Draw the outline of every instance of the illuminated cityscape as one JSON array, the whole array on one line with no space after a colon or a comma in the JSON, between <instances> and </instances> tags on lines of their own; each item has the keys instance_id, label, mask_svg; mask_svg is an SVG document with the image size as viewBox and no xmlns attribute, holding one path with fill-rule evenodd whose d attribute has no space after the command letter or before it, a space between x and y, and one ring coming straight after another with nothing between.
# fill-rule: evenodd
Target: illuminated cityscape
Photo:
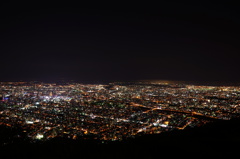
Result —
<instances>
[{"instance_id":1,"label":"illuminated cityscape","mask_svg":"<svg viewBox=\"0 0 240 159\"><path fill-rule=\"evenodd\" d=\"M9 127L20 126L25 134L33 141L39 140L44 141L57 137L64 137L73 139L86 138L90 135L96 140L105 141L110 141L121 140L145 134L156 134L173 130L182 130L186 128L197 127L216 120L229 120L233 118L239 117L240 109L240 86L206 86L182 84L162 82L140 82L130 83L118 82L106 84L91 84L69 83L60 84L56 83L26 82L1 82L0 93L0 124Z\"/></svg>"},{"instance_id":2,"label":"illuminated cityscape","mask_svg":"<svg viewBox=\"0 0 240 159\"><path fill-rule=\"evenodd\" d=\"M138 2L111 1L111 3L82 1L57 3L32 1L31 3L22 1L2 1L0 8L1 21L0 30L0 59L0 158L7 159L13 158L56 159L64 158L99 159L128 159L185 158L190 157L209 158L232 158L238 155L240 140L240 76L239 69L240 49L239 45L240 29L240 10L237 1L192 1L188 2L174 1Z\"/></svg>"}]
</instances>

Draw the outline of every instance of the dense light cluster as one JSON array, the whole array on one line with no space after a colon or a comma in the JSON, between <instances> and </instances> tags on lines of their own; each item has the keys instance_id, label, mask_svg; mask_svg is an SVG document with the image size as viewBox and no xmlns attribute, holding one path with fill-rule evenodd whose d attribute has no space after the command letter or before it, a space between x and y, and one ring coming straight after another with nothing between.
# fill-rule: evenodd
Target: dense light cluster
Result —
<instances>
[{"instance_id":1,"label":"dense light cluster","mask_svg":"<svg viewBox=\"0 0 240 159\"><path fill-rule=\"evenodd\" d=\"M180 84L154 83L136 83L132 84L122 83L111 83L107 85L93 84L66 83L66 84L23 82L1 82L0 93L1 98L0 105L0 124L12 127L17 125L22 127L24 132L26 132L31 139L45 140L56 137L66 137L74 139L91 137L102 140L120 140L138 135L159 133L175 129L184 129L187 127L192 127L199 126L214 120L228 120L234 117L238 117L240 110L240 87L212 86L200 86Z\"/></svg>"}]
</instances>

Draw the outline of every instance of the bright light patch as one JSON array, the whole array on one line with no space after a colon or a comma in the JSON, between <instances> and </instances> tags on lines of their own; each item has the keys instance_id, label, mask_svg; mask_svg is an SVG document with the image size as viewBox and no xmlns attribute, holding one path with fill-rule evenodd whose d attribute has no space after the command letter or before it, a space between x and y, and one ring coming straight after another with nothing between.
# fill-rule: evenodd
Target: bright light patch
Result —
<instances>
[{"instance_id":1,"label":"bright light patch","mask_svg":"<svg viewBox=\"0 0 240 159\"><path fill-rule=\"evenodd\" d=\"M169 125L162 124L158 125L162 127L167 127Z\"/></svg>"},{"instance_id":2,"label":"bright light patch","mask_svg":"<svg viewBox=\"0 0 240 159\"><path fill-rule=\"evenodd\" d=\"M26 121L27 124L33 124L35 122L31 121Z\"/></svg>"},{"instance_id":3,"label":"bright light patch","mask_svg":"<svg viewBox=\"0 0 240 159\"><path fill-rule=\"evenodd\" d=\"M43 134L37 134L35 138L39 140L40 140L45 137L44 136Z\"/></svg>"}]
</instances>

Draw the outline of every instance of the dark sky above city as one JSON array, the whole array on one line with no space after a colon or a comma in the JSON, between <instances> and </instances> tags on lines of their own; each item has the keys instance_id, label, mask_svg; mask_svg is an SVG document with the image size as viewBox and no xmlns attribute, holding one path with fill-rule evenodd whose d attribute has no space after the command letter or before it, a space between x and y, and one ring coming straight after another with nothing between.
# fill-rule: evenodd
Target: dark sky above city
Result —
<instances>
[{"instance_id":1,"label":"dark sky above city","mask_svg":"<svg viewBox=\"0 0 240 159\"><path fill-rule=\"evenodd\" d=\"M143 5L119 5L115 4L108 7L85 5L68 5L62 7L47 5L40 7L35 4L15 4L7 3L1 5L0 47L1 59L0 66L1 70L0 81L38 80L47 81L53 81L62 79L86 82L124 80L139 80L154 79L210 82L240 82L239 66L240 36L240 19L239 8L236 4L224 3L192 3L162 2L159 4Z\"/></svg>"}]
</instances>

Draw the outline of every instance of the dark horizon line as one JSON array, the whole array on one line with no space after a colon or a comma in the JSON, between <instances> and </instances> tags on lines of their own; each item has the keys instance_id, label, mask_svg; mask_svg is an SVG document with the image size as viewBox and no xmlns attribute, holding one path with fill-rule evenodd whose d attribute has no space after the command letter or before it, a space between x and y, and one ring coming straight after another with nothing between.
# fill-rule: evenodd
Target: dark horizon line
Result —
<instances>
[{"instance_id":1,"label":"dark horizon line","mask_svg":"<svg viewBox=\"0 0 240 159\"><path fill-rule=\"evenodd\" d=\"M176 84L188 84L197 85L216 86L240 86L240 82L234 81L206 81L188 80L176 80L158 79L148 79L130 80L80 80L68 79L50 80L38 80L34 79L32 80L0 80L0 83L5 82L33 82L52 83L58 83L63 82L70 83L74 83L93 84L101 84L120 83L130 83L151 82L155 83L157 82L161 83Z\"/></svg>"}]
</instances>

